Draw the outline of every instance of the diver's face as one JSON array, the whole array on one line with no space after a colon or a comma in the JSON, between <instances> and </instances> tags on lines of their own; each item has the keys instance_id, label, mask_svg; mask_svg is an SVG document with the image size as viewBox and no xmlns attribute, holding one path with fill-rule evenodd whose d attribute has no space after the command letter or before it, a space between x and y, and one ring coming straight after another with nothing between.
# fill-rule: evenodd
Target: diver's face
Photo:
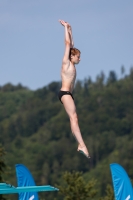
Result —
<instances>
[{"instance_id":1,"label":"diver's face","mask_svg":"<svg viewBox=\"0 0 133 200\"><path fill-rule=\"evenodd\" d=\"M80 61L80 53L76 53L78 54L72 56L71 59L71 60L74 64L78 64Z\"/></svg>"}]
</instances>

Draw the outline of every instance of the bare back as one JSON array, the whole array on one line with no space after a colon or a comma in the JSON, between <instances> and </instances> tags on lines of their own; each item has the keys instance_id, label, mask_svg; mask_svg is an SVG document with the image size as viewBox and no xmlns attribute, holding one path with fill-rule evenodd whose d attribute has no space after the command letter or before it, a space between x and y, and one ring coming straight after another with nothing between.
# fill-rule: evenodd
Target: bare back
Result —
<instances>
[{"instance_id":1,"label":"bare back","mask_svg":"<svg viewBox=\"0 0 133 200\"><path fill-rule=\"evenodd\" d=\"M63 63L62 66L61 71L62 85L61 90L68 91L72 92L73 90L76 77L76 68L75 68L74 64L71 63L71 61L68 61L68 63Z\"/></svg>"}]
</instances>

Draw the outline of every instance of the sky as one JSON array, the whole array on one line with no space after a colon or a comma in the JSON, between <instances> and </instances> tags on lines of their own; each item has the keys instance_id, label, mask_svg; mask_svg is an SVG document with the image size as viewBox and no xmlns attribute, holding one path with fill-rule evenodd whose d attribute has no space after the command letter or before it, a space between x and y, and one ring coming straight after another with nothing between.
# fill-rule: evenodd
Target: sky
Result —
<instances>
[{"instance_id":1,"label":"sky","mask_svg":"<svg viewBox=\"0 0 133 200\"><path fill-rule=\"evenodd\" d=\"M77 79L80 80L90 77L95 80L97 75L104 71L106 78L111 70L115 71L119 79L121 76L121 66L125 66L125 73L129 75L130 69L133 65L133 0L55 0L0 0L0 86L9 83L16 85L20 83L32 90L36 90L45 86L54 81L61 81L60 72L65 45L64 44L64 29L57 20L62 19L67 21L71 24L73 32L74 46L81 51L81 62L76 66L77 70Z\"/></svg>"}]
</instances>

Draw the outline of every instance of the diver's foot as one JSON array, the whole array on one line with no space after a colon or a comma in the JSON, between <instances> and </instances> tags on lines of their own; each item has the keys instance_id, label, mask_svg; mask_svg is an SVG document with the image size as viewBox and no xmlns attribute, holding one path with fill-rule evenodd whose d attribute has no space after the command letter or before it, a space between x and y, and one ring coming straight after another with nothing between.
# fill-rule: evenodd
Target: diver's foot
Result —
<instances>
[{"instance_id":1,"label":"diver's foot","mask_svg":"<svg viewBox=\"0 0 133 200\"><path fill-rule=\"evenodd\" d=\"M80 146L79 144L77 151L80 153L84 154L88 159L91 158L87 149L86 146Z\"/></svg>"}]
</instances>

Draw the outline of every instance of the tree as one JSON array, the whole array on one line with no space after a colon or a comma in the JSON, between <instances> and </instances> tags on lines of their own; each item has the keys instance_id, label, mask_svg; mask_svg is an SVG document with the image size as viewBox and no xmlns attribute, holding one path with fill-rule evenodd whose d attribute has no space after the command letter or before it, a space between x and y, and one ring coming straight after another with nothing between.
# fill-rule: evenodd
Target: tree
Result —
<instances>
[{"instance_id":1,"label":"tree","mask_svg":"<svg viewBox=\"0 0 133 200\"><path fill-rule=\"evenodd\" d=\"M133 66L131 66L130 71L130 77L133 81Z\"/></svg>"},{"instance_id":2,"label":"tree","mask_svg":"<svg viewBox=\"0 0 133 200\"><path fill-rule=\"evenodd\" d=\"M97 180L92 180L88 182L85 181L82 176L82 172L77 172L73 171L72 173L70 172L65 172L63 175L63 179L65 182L66 183L62 186L58 186L59 190L59 194L60 193L65 196L64 200L87 200L91 199L92 200L95 195L97 194L97 190L94 189L94 188L96 181Z\"/></svg>"},{"instance_id":3,"label":"tree","mask_svg":"<svg viewBox=\"0 0 133 200\"><path fill-rule=\"evenodd\" d=\"M122 64L121 69L121 75L123 76L125 72L125 68Z\"/></svg>"},{"instance_id":4,"label":"tree","mask_svg":"<svg viewBox=\"0 0 133 200\"><path fill-rule=\"evenodd\" d=\"M3 149L2 145L0 145L0 182L3 182L3 177L2 176L5 171L6 167L6 165L3 158L5 155L6 154L4 148ZM5 199L1 193L0 195L0 200L6 200L6 197Z\"/></svg>"},{"instance_id":5,"label":"tree","mask_svg":"<svg viewBox=\"0 0 133 200\"><path fill-rule=\"evenodd\" d=\"M97 87L102 88L104 84L105 80L105 75L103 71L99 74L101 75L97 75L96 79L96 83Z\"/></svg>"},{"instance_id":6,"label":"tree","mask_svg":"<svg viewBox=\"0 0 133 200\"><path fill-rule=\"evenodd\" d=\"M108 81L107 79L107 84L113 83L117 81L117 77L115 72L114 71L110 71L109 74Z\"/></svg>"},{"instance_id":7,"label":"tree","mask_svg":"<svg viewBox=\"0 0 133 200\"><path fill-rule=\"evenodd\" d=\"M106 196L101 198L99 199L101 200L114 200L114 194L112 186L108 184L106 190Z\"/></svg>"}]
</instances>

